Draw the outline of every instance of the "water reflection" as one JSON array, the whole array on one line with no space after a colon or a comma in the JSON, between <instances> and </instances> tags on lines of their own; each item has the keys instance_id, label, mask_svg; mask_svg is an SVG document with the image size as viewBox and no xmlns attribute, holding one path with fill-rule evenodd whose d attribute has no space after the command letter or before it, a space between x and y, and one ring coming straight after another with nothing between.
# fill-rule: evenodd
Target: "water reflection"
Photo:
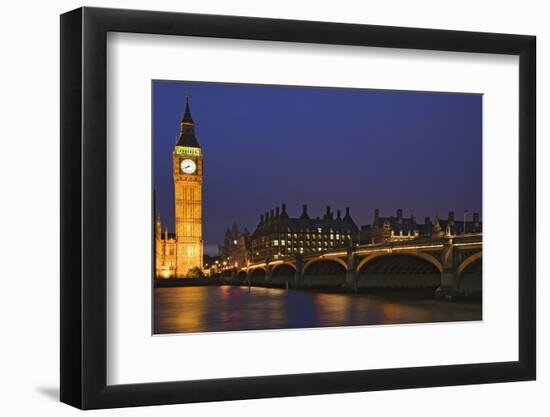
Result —
<instances>
[{"instance_id":1,"label":"water reflection","mask_svg":"<svg viewBox=\"0 0 550 417\"><path fill-rule=\"evenodd\" d=\"M154 330L156 334L242 330L276 329L378 324L392 324L476 320L481 320L481 304L444 302L431 299L407 296L377 297L364 294L335 294L304 291L254 287L212 286L200 287L156 288L154 294Z\"/></svg>"}]
</instances>

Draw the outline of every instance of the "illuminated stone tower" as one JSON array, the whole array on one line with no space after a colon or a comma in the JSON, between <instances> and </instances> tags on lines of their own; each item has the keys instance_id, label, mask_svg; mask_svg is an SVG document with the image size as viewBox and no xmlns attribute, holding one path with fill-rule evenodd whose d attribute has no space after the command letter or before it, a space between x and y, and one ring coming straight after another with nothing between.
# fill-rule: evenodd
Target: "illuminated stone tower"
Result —
<instances>
[{"instance_id":1,"label":"illuminated stone tower","mask_svg":"<svg viewBox=\"0 0 550 417\"><path fill-rule=\"evenodd\" d=\"M187 277L189 270L197 267L202 269L203 251L202 228L202 192L203 170L203 157L201 148L195 136L195 125L190 113L189 100L187 96L185 110L180 125L180 133L173 154L173 168L175 207L176 267L175 273L177 277Z\"/></svg>"}]
</instances>

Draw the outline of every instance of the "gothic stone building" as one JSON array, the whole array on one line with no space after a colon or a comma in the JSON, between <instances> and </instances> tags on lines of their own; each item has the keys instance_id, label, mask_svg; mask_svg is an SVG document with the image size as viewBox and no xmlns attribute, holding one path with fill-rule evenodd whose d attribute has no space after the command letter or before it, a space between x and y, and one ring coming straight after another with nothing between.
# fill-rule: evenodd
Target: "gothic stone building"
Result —
<instances>
[{"instance_id":1,"label":"gothic stone building","mask_svg":"<svg viewBox=\"0 0 550 417\"><path fill-rule=\"evenodd\" d=\"M329 206L323 217L310 218L307 212L307 205L303 205L301 216L294 218L289 217L286 210L286 204L282 204L281 211L278 207L260 216L260 222L250 238L250 260L276 259L300 254L321 253L338 247L345 248L359 243L359 230L350 215L349 207L346 212L343 218L339 209L335 217Z\"/></svg>"},{"instance_id":2,"label":"gothic stone building","mask_svg":"<svg viewBox=\"0 0 550 417\"><path fill-rule=\"evenodd\" d=\"M219 246L219 256L221 261L236 267L248 265L249 256L250 234L246 228L241 232L236 224L232 224L234 225L226 230L223 244Z\"/></svg>"},{"instance_id":3,"label":"gothic stone building","mask_svg":"<svg viewBox=\"0 0 550 417\"><path fill-rule=\"evenodd\" d=\"M375 209L374 216L372 224L361 226L360 239L361 244L392 242L415 239L421 237L442 236L446 234L456 234L473 233L482 233L482 223L480 222L478 213L474 213L472 220L463 220L455 219L455 214L452 210L448 214L447 220L441 220L436 216L434 223L429 217L424 218L424 223L417 223L413 214L411 213L410 217L403 217L403 209L398 209L395 216L381 217L379 209Z\"/></svg>"},{"instance_id":4,"label":"gothic stone building","mask_svg":"<svg viewBox=\"0 0 550 417\"><path fill-rule=\"evenodd\" d=\"M184 113L180 123L180 131L172 155L172 168L174 183L174 195L175 233L169 234L166 228L163 235L161 219L157 217L155 239L155 269L157 278L187 277L190 270L197 268L202 269L203 257L202 222L202 193L203 171L203 156L201 148L195 135L195 125L190 112L189 101L187 97Z\"/></svg>"}]
</instances>

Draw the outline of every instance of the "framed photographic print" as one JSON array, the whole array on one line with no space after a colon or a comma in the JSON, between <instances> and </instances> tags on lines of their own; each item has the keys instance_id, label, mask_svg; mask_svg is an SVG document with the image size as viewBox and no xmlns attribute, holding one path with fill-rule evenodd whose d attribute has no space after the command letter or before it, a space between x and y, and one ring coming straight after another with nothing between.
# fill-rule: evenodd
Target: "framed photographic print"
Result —
<instances>
[{"instance_id":1,"label":"framed photographic print","mask_svg":"<svg viewBox=\"0 0 550 417\"><path fill-rule=\"evenodd\" d=\"M61 401L85 409L531 380L536 376L535 327L535 37L529 36L128 10L83 8L61 15L61 221Z\"/></svg>"}]
</instances>

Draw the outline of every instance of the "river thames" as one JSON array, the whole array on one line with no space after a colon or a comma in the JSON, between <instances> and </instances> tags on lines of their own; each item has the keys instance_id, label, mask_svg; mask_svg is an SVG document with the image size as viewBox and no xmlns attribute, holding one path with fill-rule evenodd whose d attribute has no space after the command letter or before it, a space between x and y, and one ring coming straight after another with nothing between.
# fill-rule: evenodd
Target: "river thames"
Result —
<instances>
[{"instance_id":1,"label":"river thames","mask_svg":"<svg viewBox=\"0 0 550 417\"><path fill-rule=\"evenodd\" d=\"M458 302L438 301L425 294L381 294L377 295L340 293L327 293L303 290L237 286L199 286L189 287L154 288L154 334L210 332L245 330L282 329L361 325L420 323L482 320L482 302Z\"/></svg>"}]
</instances>

